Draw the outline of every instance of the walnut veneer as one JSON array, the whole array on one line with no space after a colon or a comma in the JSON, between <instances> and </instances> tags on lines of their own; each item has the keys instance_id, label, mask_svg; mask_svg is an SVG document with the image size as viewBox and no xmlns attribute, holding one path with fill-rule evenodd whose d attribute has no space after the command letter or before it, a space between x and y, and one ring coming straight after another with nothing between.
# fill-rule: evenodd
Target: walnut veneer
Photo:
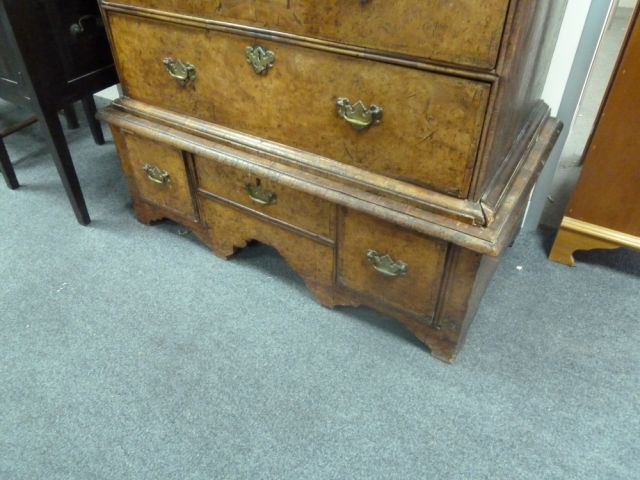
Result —
<instances>
[{"instance_id":1,"label":"walnut veneer","mask_svg":"<svg viewBox=\"0 0 640 480\"><path fill-rule=\"evenodd\" d=\"M561 1L474 1L406 0L394 2L337 0L324 2L249 0L244 1L102 0L101 5L125 95L100 114L111 125L139 219L146 224L166 217L190 227L217 255L226 258L253 239L276 247L324 306L367 305L403 322L442 360L453 361L500 256L515 236L529 193L561 128L539 97L565 3Z\"/></svg>"}]
</instances>

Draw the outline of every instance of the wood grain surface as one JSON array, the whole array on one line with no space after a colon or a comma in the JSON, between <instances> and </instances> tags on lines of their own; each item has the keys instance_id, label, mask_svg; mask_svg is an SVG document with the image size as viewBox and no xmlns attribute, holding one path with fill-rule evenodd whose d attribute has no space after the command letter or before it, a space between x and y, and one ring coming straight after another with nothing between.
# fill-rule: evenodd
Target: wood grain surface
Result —
<instances>
[{"instance_id":1,"label":"wood grain surface","mask_svg":"<svg viewBox=\"0 0 640 480\"><path fill-rule=\"evenodd\" d=\"M453 362L501 255L515 236L531 190L562 128L538 97L559 19L565 0L489 0L485 2L430 0L329 0L321 3L302 0L119 0L102 2L126 96L100 115L111 124L130 184L136 214L143 223L169 218L191 228L217 255L226 259L255 240L275 247L324 306L367 305L402 322L442 360ZM180 163L193 215L190 219L168 204L164 196L146 192L145 178L136 176L142 158L168 157L167 170ZM358 131L337 114L335 101L342 97L383 108L381 123ZM258 76L246 60L245 49L260 46L273 52L275 59L266 74ZM195 80L184 87L168 74L163 61L168 58L194 65ZM386 272L370 260L388 255L404 271ZM266 205L250 199L247 184L271 194Z\"/></svg>"},{"instance_id":2,"label":"wood grain surface","mask_svg":"<svg viewBox=\"0 0 640 480\"><path fill-rule=\"evenodd\" d=\"M389 51L425 57L433 60L488 69L495 67L509 0L458 0L454 2L441 0L370 0L365 2L358 0L220 0L216 1L182 0L117 0L110 3L139 6L263 28L288 33L313 37Z\"/></svg>"},{"instance_id":3,"label":"wood grain surface","mask_svg":"<svg viewBox=\"0 0 640 480\"><path fill-rule=\"evenodd\" d=\"M129 173L134 180L140 197L149 202L175 211L187 217L194 218L194 212L191 191L187 176L183 155L180 151L150 140L128 134L124 134L124 139L126 154L125 160L128 164L124 171ZM167 184L159 184L151 181L144 171L144 165L154 166L166 172L170 179Z\"/></svg>"},{"instance_id":4,"label":"wood grain surface","mask_svg":"<svg viewBox=\"0 0 640 480\"><path fill-rule=\"evenodd\" d=\"M486 111L490 88L488 84L272 42L260 42L277 55L274 65L267 75L256 75L245 59L245 48L254 43L251 38L164 23L112 13L110 17L115 49L126 94L132 98L295 147L390 177L463 197L467 194ZM382 124L358 132L336 114L336 101L339 96L384 108ZM162 61L168 57L193 64L197 71L196 81L185 89L167 74ZM145 38L145 42L136 42L135 38Z\"/></svg>"},{"instance_id":5,"label":"wood grain surface","mask_svg":"<svg viewBox=\"0 0 640 480\"><path fill-rule=\"evenodd\" d=\"M434 316L436 303L438 296L447 248L446 242L425 237L374 218L354 211L344 210L341 218L338 250L339 254L338 267L338 278L340 283L352 290L376 298L384 298L384 301L405 311L413 313L430 322ZM390 277L377 272L367 258L367 253L371 249L382 255L389 255L396 261L403 261L407 266L406 276Z\"/></svg>"},{"instance_id":6,"label":"wood grain surface","mask_svg":"<svg viewBox=\"0 0 640 480\"><path fill-rule=\"evenodd\" d=\"M640 152L640 34L639 7L636 11L631 30L596 124L595 129L586 151L583 169L575 191L567 209L566 215L572 218L635 236L640 237Z\"/></svg>"},{"instance_id":7,"label":"wood grain surface","mask_svg":"<svg viewBox=\"0 0 640 480\"><path fill-rule=\"evenodd\" d=\"M196 157L195 166L199 190L215 195L220 199L232 202L271 218L277 219L297 228L323 236L328 242L334 242L335 220L335 205L323 200L318 197L301 192L286 186L268 177L252 174L246 170L231 167L200 157ZM258 186L275 195L274 203L267 205L262 205L251 199L246 188L247 184Z\"/></svg>"},{"instance_id":8,"label":"wood grain surface","mask_svg":"<svg viewBox=\"0 0 640 480\"><path fill-rule=\"evenodd\" d=\"M334 256L334 249L330 247L276 226L269 222L258 219L239 210L209 199L201 197L200 202L203 219L208 227L208 243L216 255L227 258L234 254L236 250L247 246L249 241L254 240L273 247L283 256L292 269L300 275L309 289L316 293L321 303L324 298L322 291L333 286Z\"/></svg>"}]
</instances>

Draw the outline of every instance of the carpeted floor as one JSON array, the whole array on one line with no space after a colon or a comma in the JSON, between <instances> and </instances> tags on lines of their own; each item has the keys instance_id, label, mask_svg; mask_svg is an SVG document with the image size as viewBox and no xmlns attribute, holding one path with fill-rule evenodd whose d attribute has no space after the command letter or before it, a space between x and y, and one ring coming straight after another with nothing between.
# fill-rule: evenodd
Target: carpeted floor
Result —
<instances>
[{"instance_id":1,"label":"carpeted floor","mask_svg":"<svg viewBox=\"0 0 640 480\"><path fill-rule=\"evenodd\" d=\"M572 269L545 260L550 235L522 235L503 261L488 291L457 363L451 367L434 359L400 325L367 309L326 309L315 303L300 281L274 251L261 245L244 250L231 262L221 261L174 223L146 227L136 222L112 143L96 148L84 123L82 129L67 133L93 221L88 229L78 226L35 126L7 140L22 188L14 192L0 186L0 479L366 479L638 479L640 470L640 253L622 250L578 255L582 261ZM0 104L0 125L21 115Z\"/></svg>"}]
</instances>

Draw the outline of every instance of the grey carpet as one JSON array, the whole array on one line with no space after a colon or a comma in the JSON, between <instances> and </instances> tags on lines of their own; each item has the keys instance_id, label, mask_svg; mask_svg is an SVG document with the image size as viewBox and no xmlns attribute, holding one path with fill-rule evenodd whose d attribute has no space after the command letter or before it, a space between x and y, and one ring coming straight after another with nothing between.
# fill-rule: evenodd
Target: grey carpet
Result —
<instances>
[{"instance_id":1,"label":"grey carpet","mask_svg":"<svg viewBox=\"0 0 640 480\"><path fill-rule=\"evenodd\" d=\"M244 250L230 263L218 259L177 225L168 223L149 228L136 222L112 143L97 148L84 127L68 134L93 221L88 229L78 226L35 126L7 140L22 188L14 192L0 186L0 479L380 479L638 479L640 469L639 426L640 253L623 250L582 254L580 266L571 269L545 260L550 235L523 235L505 257L489 289L457 363L451 367L436 360L397 323L366 309L325 309L316 303L276 252L262 245ZM21 115L3 104L0 118L5 124Z\"/></svg>"}]
</instances>

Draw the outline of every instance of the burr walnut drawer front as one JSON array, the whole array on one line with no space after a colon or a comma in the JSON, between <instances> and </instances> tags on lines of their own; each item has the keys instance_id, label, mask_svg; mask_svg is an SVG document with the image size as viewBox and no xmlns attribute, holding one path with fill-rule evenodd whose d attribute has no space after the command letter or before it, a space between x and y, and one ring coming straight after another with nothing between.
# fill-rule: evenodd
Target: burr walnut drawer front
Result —
<instances>
[{"instance_id":1,"label":"burr walnut drawer front","mask_svg":"<svg viewBox=\"0 0 640 480\"><path fill-rule=\"evenodd\" d=\"M463 197L468 190L487 107L490 85L481 82L275 42L256 41L249 37L112 13L110 17L114 46L126 95L141 101L235 129L239 131L314 153L386 176Z\"/></svg>"},{"instance_id":2,"label":"burr walnut drawer front","mask_svg":"<svg viewBox=\"0 0 640 480\"><path fill-rule=\"evenodd\" d=\"M124 171L133 183L140 197L146 201L165 208L191 219L195 218L193 199L182 152L153 141L130 134L125 132L121 138L126 149L126 154L121 156Z\"/></svg>"},{"instance_id":3,"label":"burr walnut drawer front","mask_svg":"<svg viewBox=\"0 0 640 480\"><path fill-rule=\"evenodd\" d=\"M425 319L433 318L444 270L447 242L423 236L355 211L345 210L342 215L338 244L338 281L343 286L377 300L383 299L387 304Z\"/></svg>"},{"instance_id":4,"label":"burr walnut drawer front","mask_svg":"<svg viewBox=\"0 0 640 480\"><path fill-rule=\"evenodd\" d=\"M260 216L275 220L283 226L305 231L332 241L334 237L335 223L335 205L284 185L280 182L211 160L197 157L195 161L199 191L207 197L214 197L223 202L233 204Z\"/></svg>"},{"instance_id":5,"label":"burr walnut drawer front","mask_svg":"<svg viewBox=\"0 0 640 480\"><path fill-rule=\"evenodd\" d=\"M116 0L120 3L190 15L334 41L341 43L423 57L445 62L489 69L495 66L508 6L510 0L458 0L454 1L432 0L315 0L228 0L206 1L182 0Z\"/></svg>"}]
</instances>

